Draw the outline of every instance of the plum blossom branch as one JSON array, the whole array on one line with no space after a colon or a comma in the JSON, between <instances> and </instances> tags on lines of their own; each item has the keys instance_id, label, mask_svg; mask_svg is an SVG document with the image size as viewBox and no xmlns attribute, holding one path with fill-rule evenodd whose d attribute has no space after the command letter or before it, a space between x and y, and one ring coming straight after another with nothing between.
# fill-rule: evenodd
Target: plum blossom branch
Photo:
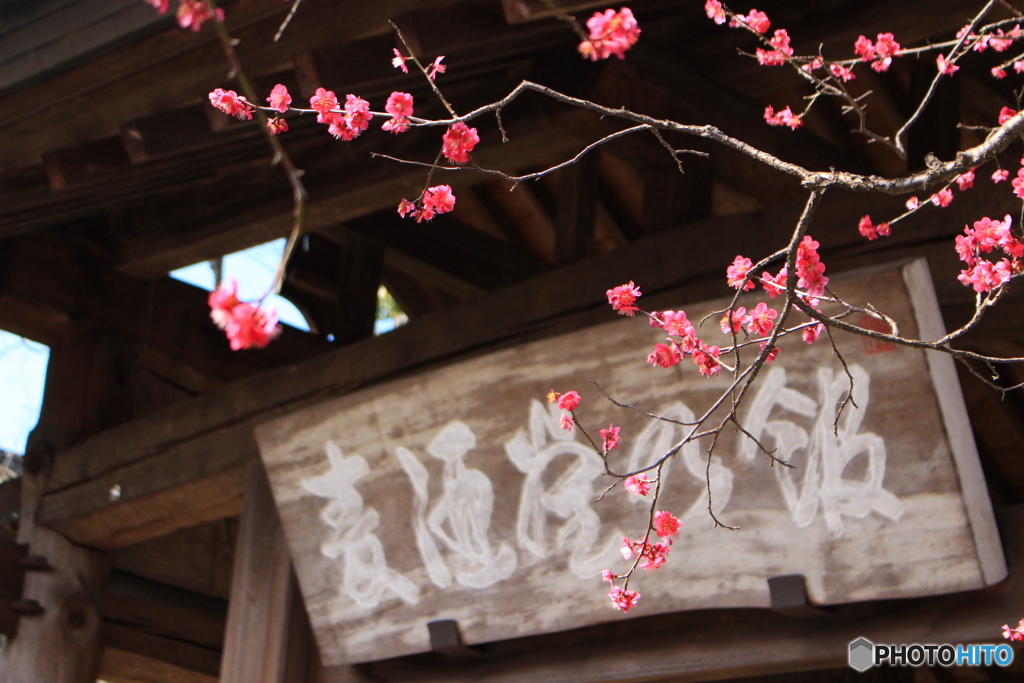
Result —
<instances>
[{"instance_id":1,"label":"plum blossom branch","mask_svg":"<svg viewBox=\"0 0 1024 683\"><path fill-rule=\"evenodd\" d=\"M943 62L955 63L957 57L973 31L982 20L991 10L997 4L998 0L990 0L986 4L971 21L951 50L949 57L940 56L940 68L933 78L926 93L919 102L915 111L901 126L893 137L897 151L901 154L902 158L906 159L905 140L909 130L920 117L934 95L940 81L944 76L951 75L952 71L943 68Z\"/></svg>"}]
</instances>

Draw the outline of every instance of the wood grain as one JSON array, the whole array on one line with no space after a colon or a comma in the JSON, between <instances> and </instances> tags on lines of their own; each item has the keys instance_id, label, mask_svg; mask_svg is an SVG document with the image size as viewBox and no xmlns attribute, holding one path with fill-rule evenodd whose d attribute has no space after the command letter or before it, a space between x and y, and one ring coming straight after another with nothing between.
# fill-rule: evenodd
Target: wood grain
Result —
<instances>
[{"instance_id":1,"label":"wood grain","mask_svg":"<svg viewBox=\"0 0 1024 683\"><path fill-rule=\"evenodd\" d=\"M49 681L53 683L91 683L96 680L102 652L101 647L100 618L95 596L106 575L106 563L102 554L75 546L51 529L36 525L28 554L44 557L53 570L29 572L25 580L23 598L38 601L44 610L41 614L21 617L18 634L4 654L5 680L11 683L34 683L38 681Z\"/></svg>"},{"instance_id":2,"label":"wood grain","mask_svg":"<svg viewBox=\"0 0 1024 683\"><path fill-rule=\"evenodd\" d=\"M961 483L964 502L973 532L986 585L996 583L1006 578L1007 569L987 487L967 412L967 408L960 387L953 358L945 354L934 353L925 355ZM916 261L904 268L904 277L910 294L922 340L933 341L947 334L926 262Z\"/></svg>"},{"instance_id":3,"label":"wood grain","mask_svg":"<svg viewBox=\"0 0 1024 683\"><path fill-rule=\"evenodd\" d=\"M111 683L217 683L218 677L195 671L139 654L107 646L104 651L101 669L102 679Z\"/></svg>"},{"instance_id":4,"label":"wood grain","mask_svg":"<svg viewBox=\"0 0 1024 683\"><path fill-rule=\"evenodd\" d=\"M263 467L260 462L254 461L247 467L245 498L239 531L220 678L223 683L282 683L286 665L291 606L294 599L291 561Z\"/></svg>"},{"instance_id":5,"label":"wood grain","mask_svg":"<svg viewBox=\"0 0 1024 683\"><path fill-rule=\"evenodd\" d=\"M618 488L599 504L590 502L609 482L585 455L581 437L566 442L542 396L550 389L576 389L585 397L580 415L593 434L611 420L623 428L624 444L612 462L621 472L664 452L681 435L680 428L649 423L635 413L614 411L586 381L593 377L620 399L685 420L688 410L703 411L727 380L701 378L688 363L663 371L643 364L648 349L664 336L638 320L623 320L512 348L384 384L281 418L257 429L257 438L274 490L312 623L326 665L363 661L428 650L427 620L456 619L468 644L561 630L615 619L597 575L604 566L622 572L625 563L614 564L621 535L642 535L646 513ZM965 509L964 486L949 445L942 415L923 352L900 347L880 350L855 337L840 337L836 344L856 378L855 396L861 409L844 413L837 438L830 437L836 405L849 386L828 345L786 341L776 366L766 370L740 416L746 426L794 461L797 471L772 468L730 433L722 435L711 466L716 514L742 531L716 530L706 514L704 447L684 450L665 475L670 487L659 506L688 519L670 561L663 570L637 577L643 614L708 608L769 606L768 577L803 573L811 602L822 605L946 593L981 587L1003 576L982 570L982 554L1001 554L997 540L980 538ZM873 304L899 321L906 335L917 334L914 310L900 268L891 267L833 281L848 301ZM718 300L686 308L692 321L727 305ZM700 334L716 344L716 314Z\"/></svg>"}]
</instances>

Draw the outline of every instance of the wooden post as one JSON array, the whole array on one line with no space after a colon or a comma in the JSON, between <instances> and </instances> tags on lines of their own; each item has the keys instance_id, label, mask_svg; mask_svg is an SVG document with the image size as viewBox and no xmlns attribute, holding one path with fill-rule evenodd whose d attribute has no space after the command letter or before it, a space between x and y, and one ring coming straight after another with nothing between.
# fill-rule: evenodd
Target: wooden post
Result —
<instances>
[{"instance_id":1,"label":"wooden post","mask_svg":"<svg viewBox=\"0 0 1024 683\"><path fill-rule=\"evenodd\" d=\"M290 556L282 527L262 462L256 460L247 465L245 494L237 544L220 677L221 683L289 683L305 680L312 648L309 628L302 629L302 621L306 618L292 569Z\"/></svg>"},{"instance_id":2,"label":"wooden post","mask_svg":"<svg viewBox=\"0 0 1024 683\"><path fill-rule=\"evenodd\" d=\"M35 606L35 610L23 610L17 635L11 642L3 661L4 680L9 683L94 683L97 678L101 656L100 617L97 603L99 591L106 575L106 560L104 554L76 546L57 533L45 527L35 527L29 555L45 558L48 567L27 572L21 607Z\"/></svg>"}]
</instances>

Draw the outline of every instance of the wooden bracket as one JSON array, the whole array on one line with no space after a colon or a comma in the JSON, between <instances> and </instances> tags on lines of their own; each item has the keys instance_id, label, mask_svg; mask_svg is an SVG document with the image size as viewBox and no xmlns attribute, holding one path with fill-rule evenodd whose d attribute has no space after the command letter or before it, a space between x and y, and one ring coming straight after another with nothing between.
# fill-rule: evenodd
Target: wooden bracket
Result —
<instances>
[{"instance_id":1,"label":"wooden bracket","mask_svg":"<svg viewBox=\"0 0 1024 683\"><path fill-rule=\"evenodd\" d=\"M456 658L469 658L482 657L483 653L475 649L468 647L463 644L457 621L449 619L432 621L427 624L430 636L431 649L433 652Z\"/></svg>"},{"instance_id":2,"label":"wooden bracket","mask_svg":"<svg viewBox=\"0 0 1024 683\"><path fill-rule=\"evenodd\" d=\"M794 617L818 617L830 614L828 610L811 604L808 600L804 574L792 574L773 577L768 579L772 610L781 614Z\"/></svg>"},{"instance_id":3,"label":"wooden bracket","mask_svg":"<svg viewBox=\"0 0 1024 683\"><path fill-rule=\"evenodd\" d=\"M19 558L18 563L19 567L26 571L49 571L53 569L46 558L42 556L31 555Z\"/></svg>"}]
</instances>

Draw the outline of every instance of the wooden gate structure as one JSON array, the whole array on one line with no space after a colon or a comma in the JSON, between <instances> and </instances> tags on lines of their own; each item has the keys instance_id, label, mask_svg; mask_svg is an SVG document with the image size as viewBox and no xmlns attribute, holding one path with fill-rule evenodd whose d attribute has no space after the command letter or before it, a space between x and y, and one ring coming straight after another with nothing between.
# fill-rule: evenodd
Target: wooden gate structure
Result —
<instances>
[{"instance_id":1,"label":"wooden gate structure","mask_svg":"<svg viewBox=\"0 0 1024 683\"><path fill-rule=\"evenodd\" d=\"M282 143L306 175L308 234L289 266L283 293L305 313L314 332L287 330L265 350L233 352L209 319L205 292L170 278L168 272L288 235L291 193L258 128L211 111L205 93L232 84L215 34L181 30L141 0L0 0L0 327L51 347L42 416L28 443L23 477L0 484L0 633L7 635L0 679L17 683L354 683L364 681L839 681L998 681L1021 675L1023 658L1009 668L847 668L848 645L860 636L880 644L1000 642L1000 627L1024 616L1024 403L1019 389L1001 397L965 372L913 352L844 341L871 395L865 415L849 427L872 458L853 486L868 507L854 508L749 459L737 441L708 469L730 493L724 511L750 530L712 532L704 515L690 515L672 561L628 618L607 608L595 569L637 508L621 499L590 505L585 455L547 426L546 389L592 378L670 412L695 408L702 390L693 375L644 367L642 350L658 339L644 324L615 317L604 302L605 289L634 279L657 308L701 308L726 294L723 272L738 251L755 258L779 248L803 206L799 184L730 151L692 140L683 175L655 138L626 137L537 182L516 187L479 172L451 173L458 208L426 225L399 219L396 203L420 191L424 169L370 156L373 150L432 161L437 135L370 132L350 143L333 140L309 117L295 118ZM278 82L307 99L319 85L381 103L392 90L412 91L424 116L441 112L425 84L392 68L392 18L421 56L445 55L444 93L461 112L499 98L525 78L595 101L690 123L709 123L805 167L898 175L981 141L973 126L990 126L1021 82L988 74L1005 56L974 54L926 108L905 162L856 133L836 105L820 101L797 132L764 125L764 106L797 105L806 93L791 72L756 65L753 40L708 21L700 1L640 0L630 4L644 32L625 60L581 61L574 34L532 0L305 0L278 42L271 39L291 6L278 0L238 0L224 5L243 65L264 92ZM870 301L885 298L926 336L969 319L974 294L958 282L953 237L980 216L1018 215L1019 200L985 170L949 207L916 213L885 239L867 243L856 231L860 215L897 215L905 199L832 193L821 208L819 241L831 274ZM968 0L827 0L811 3L757 3L807 51L824 44L847 53L857 36L892 31L905 46L952 37L980 8ZM495 125L482 124L476 162L516 174L563 162L618 124L532 96L504 112L506 143ZM772 388L752 414L812 435L838 369L823 349L793 352L762 380ZM906 120L936 69L930 57L898 59L888 74L858 71L875 126L890 133ZM961 340L966 349L1024 357L1024 317L1017 291ZM471 552L459 543L458 486L471 486L485 524ZM373 337L377 290L383 283L411 319L404 327ZM680 481L679 511L701 507L695 465L683 453L671 474ZM579 459L557 485L543 471L541 438ZM601 2L559 0L584 17ZM642 445L627 440L623 457L646 458ZM1024 382L1024 369L1007 367L1006 384ZM355 499L361 525L342 519Z\"/></svg>"}]
</instances>

